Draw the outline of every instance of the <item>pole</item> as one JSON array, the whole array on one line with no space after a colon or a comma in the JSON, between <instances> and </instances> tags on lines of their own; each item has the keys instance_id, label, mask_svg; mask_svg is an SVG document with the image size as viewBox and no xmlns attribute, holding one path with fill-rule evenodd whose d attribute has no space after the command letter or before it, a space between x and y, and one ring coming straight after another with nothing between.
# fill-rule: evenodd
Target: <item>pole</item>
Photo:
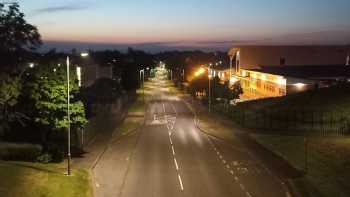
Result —
<instances>
[{"instance_id":1,"label":"pole","mask_svg":"<svg viewBox=\"0 0 350 197\"><path fill-rule=\"evenodd\" d=\"M309 172L308 171L308 138L306 135L304 138L304 142L305 156L305 173Z\"/></svg>"},{"instance_id":2,"label":"pole","mask_svg":"<svg viewBox=\"0 0 350 197\"><path fill-rule=\"evenodd\" d=\"M66 61L67 67L67 113L68 127L67 125L68 133L68 152L67 157L68 155L67 171L68 169L67 174L70 175L71 175L71 150L70 127L70 75L69 77L70 69L70 60L68 56L67 57L67 63Z\"/></svg>"},{"instance_id":3,"label":"pole","mask_svg":"<svg viewBox=\"0 0 350 197\"><path fill-rule=\"evenodd\" d=\"M142 89L143 99L143 103L145 103L145 99L144 84L144 69L142 70L140 70L140 84L142 80Z\"/></svg>"},{"instance_id":4,"label":"pole","mask_svg":"<svg viewBox=\"0 0 350 197\"><path fill-rule=\"evenodd\" d=\"M230 66L229 73L230 77L229 75L229 81L231 85L232 70L233 62L233 56L230 56Z\"/></svg>"},{"instance_id":5,"label":"pole","mask_svg":"<svg viewBox=\"0 0 350 197\"><path fill-rule=\"evenodd\" d=\"M209 80L209 91L208 89L209 95L209 114L211 111L211 76L210 73L208 78L209 78L208 82ZM210 65L209 67L209 73L210 71Z\"/></svg>"},{"instance_id":6,"label":"pole","mask_svg":"<svg viewBox=\"0 0 350 197\"><path fill-rule=\"evenodd\" d=\"M142 76L142 81L143 95L143 101L145 104L145 97L144 86L145 76L145 72L143 69Z\"/></svg>"},{"instance_id":7,"label":"pole","mask_svg":"<svg viewBox=\"0 0 350 197\"><path fill-rule=\"evenodd\" d=\"M185 69L183 69L183 82L185 82Z\"/></svg>"}]
</instances>

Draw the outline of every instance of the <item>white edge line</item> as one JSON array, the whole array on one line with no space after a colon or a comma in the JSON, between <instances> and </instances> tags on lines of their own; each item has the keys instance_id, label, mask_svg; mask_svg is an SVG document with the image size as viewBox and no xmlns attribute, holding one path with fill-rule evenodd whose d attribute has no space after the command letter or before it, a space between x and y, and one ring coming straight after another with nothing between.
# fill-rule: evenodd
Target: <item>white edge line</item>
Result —
<instances>
[{"instance_id":1,"label":"white edge line","mask_svg":"<svg viewBox=\"0 0 350 197\"><path fill-rule=\"evenodd\" d=\"M173 145L172 148L173 155L175 155L175 151Z\"/></svg>"}]
</instances>

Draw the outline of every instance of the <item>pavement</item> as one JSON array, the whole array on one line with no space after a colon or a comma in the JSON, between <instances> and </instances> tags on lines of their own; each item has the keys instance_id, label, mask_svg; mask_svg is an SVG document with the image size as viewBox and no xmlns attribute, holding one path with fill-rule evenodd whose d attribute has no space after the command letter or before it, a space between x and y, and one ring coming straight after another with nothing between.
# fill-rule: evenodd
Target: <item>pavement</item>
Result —
<instances>
[{"instance_id":1,"label":"pavement","mask_svg":"<svg viewBox=\"0 0 350 197\"><path fill-rule=\"evenodd\" d=\"M147 92L147 107L143 126L133 133L118 140L111 140L106 149L92 170L94 192L96 197L199 197L224 197L228 196L247 197L279 197L290 196L285 186L273 173L254 157L244 143L228 144L221 140L207 134L198 129L193 112L181 98L170 91L168 82L156 79L150 82Z\"/></svg>"}]
</instances>

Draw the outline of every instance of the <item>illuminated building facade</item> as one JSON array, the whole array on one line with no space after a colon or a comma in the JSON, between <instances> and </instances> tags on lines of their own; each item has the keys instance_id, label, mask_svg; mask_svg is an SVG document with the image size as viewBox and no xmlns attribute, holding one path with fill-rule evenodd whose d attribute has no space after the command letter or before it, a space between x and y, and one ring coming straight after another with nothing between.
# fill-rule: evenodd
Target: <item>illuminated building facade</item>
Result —
<instances>
[{"instance_id":1,"label":"illuminated building facade","mask_svg":"<svg viewBox=\"0 0 350 197\"><path fill-rule=\"evenodd\" d=\"M345 66L349 64L349 57L350 47L346 46L244 46L230 49L229 54L231 60L230 65L232 69L232 77L240 80L244 92L243 99L259 99L263 98L285 96L285 95L308 90L318 87L328 86L330 82L345 79L350 79L350 66Z\"/></svg>"}]
</instances>

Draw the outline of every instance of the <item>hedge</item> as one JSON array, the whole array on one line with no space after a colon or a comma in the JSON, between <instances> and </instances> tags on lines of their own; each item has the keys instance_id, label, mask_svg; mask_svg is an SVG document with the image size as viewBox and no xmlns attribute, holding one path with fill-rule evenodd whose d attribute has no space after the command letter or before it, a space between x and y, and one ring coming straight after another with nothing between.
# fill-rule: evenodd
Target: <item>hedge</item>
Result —
<instances>
[{"instance_id":1,"label":"hedge","mask_svg":"<svg viewBox=\"0 0 350 197\"><path fill-rule=\"evenodd\" d=\"M22 144L12 143L0 142L0 160L7 160L26 161L30 161L35 162L37 159L41 154L43 149L41 145L31 144Z\"/></svg>"}]
</instances>

